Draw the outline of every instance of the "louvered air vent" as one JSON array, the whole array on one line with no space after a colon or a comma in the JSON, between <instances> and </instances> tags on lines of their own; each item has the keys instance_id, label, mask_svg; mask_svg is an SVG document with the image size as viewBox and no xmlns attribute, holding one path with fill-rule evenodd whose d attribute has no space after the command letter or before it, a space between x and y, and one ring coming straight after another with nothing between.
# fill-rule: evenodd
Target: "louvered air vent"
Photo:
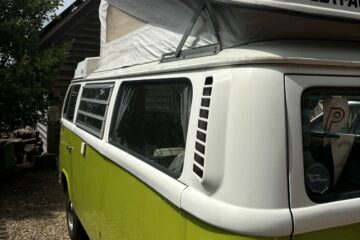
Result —
<instances>
[{"instance_id":1,"label":"louvered air vent","mask_svg":"<svg viewBox=\"0 0 360 240\"><path fill-rule=\"evenodd\" d=\"M203 91L199 116L195 147L193 167L193 171L201 180L203 179L205 162L205 148L207 137L208 118L209 116L210 100L212 92L213 78L208 76L205 81L205 85Z\"/></svg>"}]
</instances>

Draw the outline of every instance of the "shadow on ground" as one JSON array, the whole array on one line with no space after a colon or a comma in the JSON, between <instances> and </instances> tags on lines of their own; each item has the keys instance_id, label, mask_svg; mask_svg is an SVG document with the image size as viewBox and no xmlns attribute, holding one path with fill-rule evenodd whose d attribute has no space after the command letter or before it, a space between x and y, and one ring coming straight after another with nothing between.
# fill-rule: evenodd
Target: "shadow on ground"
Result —
<instances>
[{"instance_id":1,"label":"shadow on ground","mask_svg":"<svg viewBox=\"0 0 360 240\"><path fill-rule=\"evenodd\" d=\"M68 239L65 221L65 214L64 195L58 181L56 170L37 170L33 168L24 168L16 170L7 176L0 176L0 239Z\"/></svg>"}]
</instances>

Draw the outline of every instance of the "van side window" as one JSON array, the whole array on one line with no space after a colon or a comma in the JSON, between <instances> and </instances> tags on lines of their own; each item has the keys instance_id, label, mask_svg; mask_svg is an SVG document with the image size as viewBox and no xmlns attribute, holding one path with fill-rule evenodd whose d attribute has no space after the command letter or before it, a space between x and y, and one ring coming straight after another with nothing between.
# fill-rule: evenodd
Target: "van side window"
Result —
<instances>
[{"instance_id":1,"label":"van side window","mask_svg":"<svg viewBox=\"0 0 360 240\"><path fill-rule=\"evenodd\" d=\"M157 81L127 82L123 83L118 95L116 108L114 112L114 120L111 128L110 143L111 143L138 157L148 163L174 177L179 177L182 171L183 166L185 146L191 105L192 93L191 83L187 80L172 80L167 82L161 81Z\"/></svg>"},{"instance_id":2,"label":"van side window","mask_svg":"<svg viewBox=\"0 0 360 240\"><path fill-rule=\"evenodd\" d=\"M65 102L64 108L63 115L64 118L70 121L72 121L74 117L74 114L77 98L79 92L80 86L79 84L77 85L73 85L71 86Z\"/></svg>"},{"instance_id":3,"label":"van side window","mask_svg":"<svg viewBox=\"0 0 360 240\"><path fill-rule=\"evenodd\" d=\"M360 98L359 89L354 90L346 89L317 89L309 89L302 97L303 144L305 180L306 189L311 200L318 203L327 202L356 197L360 197Z\"/></svg>"},{"instance_id":4,"label":"van side window","mask_svg":"<svg viewBox=\"0 0 360 240\"><path fill-rule=\"evenodd\" d=\"M106 114L111 93L114 84L86 84L83 88L80 104L76 121L76 124L81 128L98 137L102 137L105 119Z\"/></svg>"}]
</instances>

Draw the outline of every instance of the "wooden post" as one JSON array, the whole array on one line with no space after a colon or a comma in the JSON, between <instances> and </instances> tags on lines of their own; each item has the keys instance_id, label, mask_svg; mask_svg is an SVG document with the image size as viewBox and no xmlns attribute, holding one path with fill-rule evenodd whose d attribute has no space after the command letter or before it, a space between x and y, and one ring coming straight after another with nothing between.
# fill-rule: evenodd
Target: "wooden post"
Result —
<instances>
[{"instance_id":1,"label":"wooden post","mask_svg":"<svg viewBox=\"0 0 360 240\"><path fill-rule=\"evenodd\" d=\"M58 155L59 153L60 132L60 106L51 106L48 108L47 125L47 152L53 154Z\"/></svg>"}]
</instances>

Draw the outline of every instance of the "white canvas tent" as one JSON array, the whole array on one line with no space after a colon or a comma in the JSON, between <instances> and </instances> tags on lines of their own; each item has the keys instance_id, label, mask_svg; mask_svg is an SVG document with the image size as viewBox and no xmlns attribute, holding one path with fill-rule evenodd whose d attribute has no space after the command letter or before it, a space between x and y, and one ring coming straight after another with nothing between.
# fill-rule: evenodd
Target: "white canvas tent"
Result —
<instances>
[{"instance_id":1,"label":"white canvas tent","mask_svg":"<svg viewBox=\"0 0 360 240\"><path fill-rule=\"evenodd\" d=\"M102 0L100 7L100 19L102 28L101 33L101 56L99 70L103 70L140 64L159 60L163 54L171 52L175 50L185 31L189 22L200 2L195 1L187 5L185 1L169 0L158 0L154 1L148 0ZM185 47L206 45L216 41L213 34L209 30L207 26L206 19L202 17L196 25L192 34L186 42Z\"/></svg>"},{"instance_id":2,"label":"white canvas tent","mask_svg":"<svg viewBox=\"0 0 360 240\"><path fill-rule=\"evenodd\" d=\"M352 7L338 5L332 6L314 1L294 0L290 1L274 0L218 0L208 3L209 11L202 11L182 49L187 49L219 43L223 49L255 42L283 39L300 40L308 39L315 40L343 40L360 41L360 27L358 22L349 23L349 19L353 20L360 19L360 14ZM201 0L102 0L100 7L101 35L101 48L100 59L96 72L127 67L146 63L160 61L163 55L175 51L195 14L205 3ZM346 21L339 21L337 17L342 17Z\"/></svg>"}]
</instances>

